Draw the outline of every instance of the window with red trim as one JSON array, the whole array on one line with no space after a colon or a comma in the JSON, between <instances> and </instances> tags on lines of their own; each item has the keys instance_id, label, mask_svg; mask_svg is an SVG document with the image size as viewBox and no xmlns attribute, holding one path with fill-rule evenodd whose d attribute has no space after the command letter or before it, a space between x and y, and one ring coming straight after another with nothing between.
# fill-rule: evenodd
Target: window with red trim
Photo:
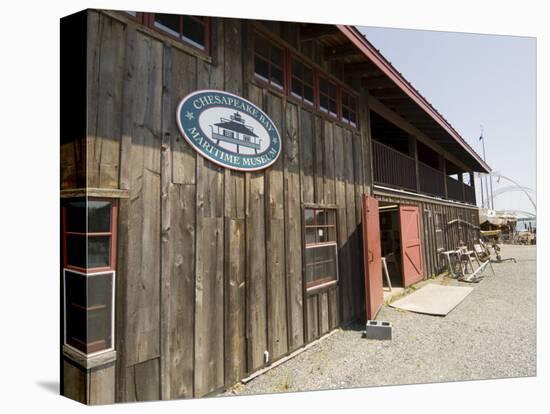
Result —
<instances>
[{"instance_id":1,"label":"window with red trim","mask_svg":"<svg viewBox=\"0 0 550 414\"><path fill-rule=\"evenodd\" d=\"M254 35L254 73L256 77L280 90L284 90L284 52L282 48L276 45L265 37L257 33Z\"/></svg>"},{"instance_id":2,"label":"window with red trim","mask_svg":"<svg viewBox=\"0 0 550 414\"><path fill-rule=\"evenodd\" d=\"M314 73L312 68L293 57L291 57L291 76L290 95L309 105L314 105Z\"/></svg>"},{"instance_id":3,"label":"window with red trim","mask_svg":"<svg viewBox=\"0 0 550 414\"><path fill-rule=\"evenodd\" d=\"M116 200L92 199L79 198L65 201L62 207L62 220L64 311L64 344L87 356L109 350L114 349L114 299L116 244Z\"/></svg>"},{"instance_id":4,"label":"window with red trim","mask_svg":"<svg viewBox=\"0 0 550 414\"><path fill-rule=\"evenodd\" d=\"M357 125L357 103L356 99L353 95L346 91L342 89L341 94L341 109L342 107L341 117L341 121L354 127Z\"/></svg>"},{"instance_id":5,"label":"window with red trim","mask_svg":"<svg viewBox=\"0 0 550 414\"><path fill-rule=\"evenodd\" d=\"M123 11L127 16L140 23L157 31L168 35L201 51L209 53L209 31L210 19L206 17L200 16L180 15L157 13L147 13L128 11Z\"/></svg>"},{"instance_id":6,"label":"window with red trim","mask_svg":"<svg viewBox=\"0 0 550 414\"><path fill-rule=\"evenodd\" d=\"M323 112L327 113L333 117L338 118L337 92L337 88L336 84L332 82L325 77L319 76L318 85L319 83L319 109Z\"/></svg>"},{"instance_id":7,"label":"window with red trim","mask_svg":"<svg viewBox=\"0 0 550 414\"><path fill-rule=\"evenodd\" d=\"M312 289L335 283L338 279L337 241L336 210L324 208L305 208L304 213L305 249L306 289Z\"/></svg>"}]
</instances>

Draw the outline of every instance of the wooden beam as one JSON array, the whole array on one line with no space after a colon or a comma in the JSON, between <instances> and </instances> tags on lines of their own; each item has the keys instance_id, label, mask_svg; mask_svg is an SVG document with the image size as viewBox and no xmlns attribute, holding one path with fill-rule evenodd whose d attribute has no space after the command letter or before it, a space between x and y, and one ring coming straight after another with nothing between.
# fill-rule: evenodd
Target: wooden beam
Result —
<instances>
[{"instance_id":1,"label":"wooden beam","mask_svg":"<svg viewBox=\"0 0 550 414\"><path fill-rule=\"evenodd\" d=\"M382 73L372 62L368 61L361 62L349 63L344 64L344 73L351 75L359 75L362 77L371 77L380 76Z\"/></svg>"},{"instance_id":2,"label":"wooden beam","mask_svg":"<svg viewBox=\"0 0 550 414\"><path fill-rule=\"evenodd\" d=\"M387 99L402 98L405 102L408 98L410 102L410 100L400 89L392 87L385 87L380 83L378 84L382 86L380 89L370 89L372 95L378 99Z\"/></svg>"},{"instance_id":3,"label":"wooden beam","mask_svg":"<svg viewBox=\"0 0 550 414\"><path fill-rule=\"evenodd\" d=\"M383 76L379 76L370 78L366 84L369 90L383 89L386 90L396 91L400 92L399 96L407 96L399 89L398 89L394 82L392 82L387 76L381 75Z\"/></svg>"},{"instance_id":4,"label":"wooden beam","mask_svg":"<svg viewBox=\"0 0 550 414\"><path fill-rule=\"evenodd\" d=\"M300 41L308 41L317 39L324 36L340 33L334 25L316 24L308 24L310 25L300 27Z\"/></svg>"},{"instance_id":5,"label":"wooden beam","mask_svg":"<svg viewBox=\"0 0 550 414\"><path fill-rule=\"evenodd\" d=\"M358 56L363 56L362 52L355 46L350 43L346 43L336 46L329 46L325 47L324 52L324 56L326 60L336 60L349 57Z\"/></svg>"}]
</instances>

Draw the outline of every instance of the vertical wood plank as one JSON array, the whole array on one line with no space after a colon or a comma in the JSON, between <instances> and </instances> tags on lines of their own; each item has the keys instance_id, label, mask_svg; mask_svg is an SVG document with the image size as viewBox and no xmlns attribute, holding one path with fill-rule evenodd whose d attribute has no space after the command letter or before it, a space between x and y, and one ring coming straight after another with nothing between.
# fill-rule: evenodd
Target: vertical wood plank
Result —
<instances>
[{"instance_id":1,"label":"vertical wood plank","mask_svg":"<svg viewBox=\"0 0 550 414\"><path fill-rule=\"evenodd\" d=\"M337 199L335 183L335 148L333 134L333 128L331 123L325 121L324 124L323 138L324 144L323 143L324 155L324 196L325 202L331 204L337 204Z\"/></svg>"},{"instance_id":2,"label":"vertical wood plank","mask_svg":"<svg viewBox=\"0 0 550 414\"><path fill-rule=\"evenodd\" d=\"M107 366L93 369L89 371L88 378L88 394L87 403L90 405L96 405L113 404L115 401L115 365L114 363Z\"/></svg>"},{"instance_id":3,"label":"vertical wood plank","mask_svg":"<svg viewBox=\"0 0 550 414\"><path fill-rule=\"evenodd\" d=\"M325 174L323 157L324 159L324 121L321 117L317 116L315 118L313 142L314 172L314 185L315 203L325 203L324 190L324 184Z\"/></svg>"},{"instance_id":4,"label":"vertical wood plank","mask_svg":"<svg viewBox=\"0 0 550 414\"><path fill-rule=\"evenodd\" d=\"M128 237L128 264L126 299L127 303L126 316L127 323L125 348L126 354L126 367L159 357L160 313L159 295L160 285L160 161L162 86L162 61L163 47L161 43L141 34L137 34L134 61L136 84L148 86L136 89L131 114L133 124L131 132L130 177L130 195Z\"/></svg>"},{"instance_id":5,"label":"vertical wood plank","mask_svg":"<svg viewBox=\"0 0 550 414\"><path fill-rule=\"evenodd\" d=\"M284 167L285 242L286 258L287 302L289 347L290 351L297 349L304 343L304 317L302 267L301 205L300 201L303 193L304 201L306 190L302 191L307 181L299 181L306 178L300 174L304 169L300 167L300 155L304 148L302 141L305 135L307 141L309 132L303 125L304 119L306 124L311 121L310 113L302 111L299 118L298 109L295 104L287 103L285 112L284 141L283 149ZM310 165L310 170L312 174L312 167ZM312 179L311 173L308 177ZM310 198L313 200L313 193Z\"/></svg>"},{"instance_id":6,"label":"vertical wood plank","mask_svg":"<svg viewBox=\"0 0 550 414\"><path fill-rule=\"evenodd\" d=\"M344 139L341 127L335 126L333 133L335 168L335 194L338 206L337 211L338 252L338 259L340 286L340 313L343 323L347 322L353 317L353 296L350 271L349 270L349 247L347 225L346 192L346 185L345 181L346 177L344 144Z\"/></svg>"},{"instance_id":7,"label":"vertical wood plank","mask_svg":"<svg viewBox=\"0 0 550 414\"><path fill-rule=\"evenodd\" d=\"M267 339L266 322L267 318L266 299L266 280L265 221L264 172L246 173L246 226L247 284L247 358L249 371L253 371L264 366L264 352L267 348ZM250 84L248 88L248 100L263 108L262 89Z\"/></svg>"},{"instance_id":8,"label":"vertical wood plank","mask_svg":"<svg viewBox=\"0 0 550 414\"><path fill-rule=\"evenodd\" d=\"M246 350L246 281L245 214L244 173L225 169L224 202L225 220L224 235L225 277L225 340L224 344L225 362L225 386L230 386L245 376L247 371ZM225 90L243 96L242 33L242 21L235 19L224 19L224 70Z\"/></svg>"},{"instance_id":9,"label":"vertical wood plank","mask_svg":"<svg viewBox=\"0 0 550 414\"><path fill-rule=\"evenodd\" d=\"M328 296L328 292L326 291L319 294L319 300L318 298L319 308L319 323L320 335L327 333L329 330L329 313Z\"/></svg>"},{"instance_id":10,"label":"vertical wood plank","mask_svg":"<svg viewBox=\"0 0 550 414\"><path fill-rule=\"evenodd\" d=\"M89 97L91 105L98 105L88 115L88 165L87 178L89 187L118 188L119 166L119 151L121 131L121 114L122 94L125 42L124 26L116 20L100 16L98 17L99 28L96 50L93 46L97 64L97 72L89 79L91 96Z\"/></svg>"},{"instance_id":11,"label":"vertical wood plank","mask_svg":"<svg viewBox=\"0 0 550 414\"><path fill-rule=\"evenodd\" d=\"M288 349L286 308L285 269L284 224L283 162L283 157L280 156L270 169L266 170L266 257L267 267L266 271L267 283L267 306L268 350L270 354L270 359L274 361L286 353ZM283 131L283 115L281 98L268 93L267 98L267 112L279 131Z\"/></svg>"},{"instance_id":12,"label":"vertical wood plank","mask_svg":"<svg viewBox=\"0 0 550 414\"><path fill-rule=\"evenodd\" d=\"M308 319L307 324L308 328L307 333L307 339L309 343L319 336L319 330L318 323L319 325L318 314L318 295L311 295L307 297L307 317Z\"/></svg>"},{"instance_id":13,"label":"vertical wood plank","mask_svg":"<svg viewBox=\"0 0 550 414\"><path fill-rule=\"evenodd\" d=\"M299 126L300 138L300 156L302 188L302 198L305 203L314 203L314 180L315 176L314 165L314 150L313 141L314 139L312 114L308 111L300 109L300 122ZM295 108L294 104L289 104L286 106L291 106Z\"/></svg>"},{"instance_id":14,"label":"vertical wood plank","mask_svg":"<svg viewBox=\"0 0 550 414\"><path fill-rule=\"evenodd\" d=\"M197 89L197 58L179 50L173 49L172 54L172 66L175 69L171 71L171 89L173 102L172 117L172 121L170 131L172 148L171 152L172 158L172 182L179 184L195 184L195 164L197 156L196 152L187 142L178 129L175 118L176 108L180 100L191 92Z\"/></svg>"},{"instance_id":15,"label":"vertical wood plank","mask_svg":"<svg viewBox=\"0 0 550 414\"><path fill-rule=\"evenodd\" d=\"M222 168L202 157L196 157L196 176L197 194L196 201L197 229L195 302L195 397L202 396L221 388L224 384L224 249L224 172ZM210 64L201 60L197 62L197 89L224 89L224 68L222 64L224 55L224 42L215 42L212 49L213 60L216 64ZM222 19L214 19L212 27L214 38L224 38L224 27Z\"/></svg>"}]
</instances>

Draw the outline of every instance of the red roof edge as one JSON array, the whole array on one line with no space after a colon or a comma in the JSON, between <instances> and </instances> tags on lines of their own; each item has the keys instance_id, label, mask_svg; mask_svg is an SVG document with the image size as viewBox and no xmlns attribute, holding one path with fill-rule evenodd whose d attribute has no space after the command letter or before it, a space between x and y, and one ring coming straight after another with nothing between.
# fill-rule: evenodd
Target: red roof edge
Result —
<instances>
[{"instance_id":1,"label":"red roof edge","mask_svg":"<svg viewBox=\"0 0 550 414\"><path fill-rule=\"evenodd\" d=\"M492 171L490 167L461 136L425 98L402 76L380 52L369 42L365 38L354 26L340 25L336 25L339 30L359 49L388 77L417 104L428 114L478 162L487 172Z\"/></svg>"}]
</instances>

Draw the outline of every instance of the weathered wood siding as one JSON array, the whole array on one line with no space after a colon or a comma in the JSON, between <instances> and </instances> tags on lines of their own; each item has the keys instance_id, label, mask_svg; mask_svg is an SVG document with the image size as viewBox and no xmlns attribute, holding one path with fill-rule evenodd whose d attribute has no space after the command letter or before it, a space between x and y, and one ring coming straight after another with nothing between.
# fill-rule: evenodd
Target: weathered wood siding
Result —
<instances>
[{"instance_id":1,"label":"weathered wood siding","mask_svg":"<svg viewBox=\"0 0 550 414\"><path fill-rule=\"evenodd\" d=\"M268 350L271 363L346 322L361 316L364 311L360 224L360 194L369 190L367 112L360 109L360 130L345 127L253 82L250 73L249 21L233 19L211 19L214 40L209 61L128 20L110 13L92 11L88 12L88 75L87 186L128 190L131 198L120 201L116 312L116 401L130 401L198 397L226 388L264 365L264 352ZM204 88L221 89L238 94L257 104L271 117L282 135L283 149L279 160L266 171L245 173L224 169L196 154L179 133L175 120L176 106L187 93ZM304 291L302 217L304 205L331 205L338 210L339 284L311 295ZM285 24L277 28L289 43L297 45L295 25Z\"/></svg>"}]
</instances>

